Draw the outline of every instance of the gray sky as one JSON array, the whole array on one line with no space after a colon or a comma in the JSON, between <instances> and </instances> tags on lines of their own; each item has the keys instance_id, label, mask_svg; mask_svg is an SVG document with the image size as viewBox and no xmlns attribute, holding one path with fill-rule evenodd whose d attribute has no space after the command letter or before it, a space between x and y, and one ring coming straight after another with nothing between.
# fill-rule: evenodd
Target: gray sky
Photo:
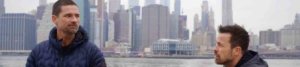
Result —
<instances>
[{"instance_id":1,"label":"gray sky","mask_svg":"<svg viewBox=\"0 0 300 67\"><path fill-rule=\"evenodd\" d=\"M247 28L246 29L255 33L258 34L258 31L262 30L273 29L278 30L287 24L291 24L294 20L294 17L296 13L300 13L300 0L233 0L233 14L234 22L238 24L242 25ZM6 11L9 13L27 13L32 10L36 9L39 0L5 0ZM182 9L184 13L184 14L188 15L188 29L193 30L193 19L195 14L200 14L201 12L201 8L202 0L182 0ZM221 1L223 0L208 0L211 7L215 12L216 27L220 25L221 23ZM171 3L171 10L173 10L174 0L172 0ZM122 0L122 4L123 4L127 5L126 0ZM48 0L48 3L56 1L57 0ZM143 0L139 2L141 3L145 2Z\"/></svg>"}]
</instances>

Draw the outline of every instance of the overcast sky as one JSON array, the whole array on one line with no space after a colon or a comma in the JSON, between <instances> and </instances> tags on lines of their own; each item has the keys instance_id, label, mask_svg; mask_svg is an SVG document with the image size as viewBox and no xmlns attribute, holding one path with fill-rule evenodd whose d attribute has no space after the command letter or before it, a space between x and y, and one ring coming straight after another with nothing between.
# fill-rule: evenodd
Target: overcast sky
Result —
<instances>
[{"instance_id":1,"label":"overcast sky","mask_svg":"<svg viewBox=\"0 0 300 67\"><path fill-rule=\"evenodd\" d=\"M284 25L289 24L290 24L294 21L294 17L296 13L300 13L300 0L232 0L233 2L233 16L234 22L240 25L242 25L249 31L251 31L257 34L261 30L273 29L277 30L282 29ZM6 12L11 13L27 13L35 9L36 9L39 0L5 0L5 2ZM181 9L183 10L184 14L188 15L188 28L193 31L193 23L194 15L197 14L201 13L201 5L203 0L182 0L181 5L182 3L182 7ZM215 11L215 21L216 27L220 25L221 23L221 5L222 0L208 0L211 8ZM171 10L173 10L174 0L172 0L171 3ZM122 4L127 5L127 0L122 0ZM56 1L57 0L48 0L48 3ZM143 0L139 3L143 3L144 1Z\"/></svg>"}]
</instances>

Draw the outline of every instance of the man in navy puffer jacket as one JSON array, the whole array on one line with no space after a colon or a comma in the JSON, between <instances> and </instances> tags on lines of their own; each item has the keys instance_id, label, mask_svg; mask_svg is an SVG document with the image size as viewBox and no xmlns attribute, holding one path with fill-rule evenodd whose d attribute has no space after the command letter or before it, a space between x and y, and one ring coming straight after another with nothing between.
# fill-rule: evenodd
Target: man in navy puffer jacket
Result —
<instances>
[{"instance_id":1,"label":"man in navy puffer jacket","mask_svg":"<svg viewBox=\"0 0 300 67\"><path fill-rule=\"evenodd\" d=\"M49 36L49 40L42 42L33 49L27 60L26 67L106 67L105 59L104 58L102 53L99 48L96 47L96 45L89 42L87 34L85 30L79 25L79 9L77 5L71 0L58 0L54 5L53 7L52 20L56 27L54 27L51 31Z\"/></svg>"}]
</instances>

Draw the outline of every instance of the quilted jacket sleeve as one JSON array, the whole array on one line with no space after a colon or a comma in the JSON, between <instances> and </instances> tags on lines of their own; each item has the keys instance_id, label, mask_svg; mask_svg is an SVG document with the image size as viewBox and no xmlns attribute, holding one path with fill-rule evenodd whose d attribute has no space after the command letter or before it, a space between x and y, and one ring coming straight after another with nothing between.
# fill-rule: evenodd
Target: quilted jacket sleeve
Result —
<instances>
[{"instance_id":1,"label":"quilted jacket sleeve","mask_svg":"<svg viewBox=\"0 0 300 67\"><path fill-rule=\"evenodd\" d=\"M92 49L91 54L92 52L91 56L92 54L91 58L92 62L91 60L91 67L107 67L106 64L105 59L102 52L101 53L100 49L95 46L92 48L90 49Z\"/></svg>"},{"instance_id":2,"label":"quilted jacket sleeve","mask_svg":"<svg viewBox=\"0 0 300 67\"><path fill-rule=\"evenodd\" d=\"M37 50L35 49L37 48L33 49L29 56L28 56L26 64L26 67L38 67L36 65L36 61L35 61Z\"/></svg>"}]
</instances>

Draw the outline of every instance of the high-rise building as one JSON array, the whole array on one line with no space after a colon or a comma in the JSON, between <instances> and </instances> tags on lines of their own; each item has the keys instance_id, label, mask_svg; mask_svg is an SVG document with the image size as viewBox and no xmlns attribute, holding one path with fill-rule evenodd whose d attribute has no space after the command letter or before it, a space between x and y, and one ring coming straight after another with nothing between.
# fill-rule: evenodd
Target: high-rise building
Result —
<instances>
[{"instance_id":1,"label":"high-rise building","mask_svg":"<svg viewBox=\"0 0 300 67\"><path fill-rule=\"evenodd\" d=\"M280 40L280 46L287 49L291 49L297 47L295 48L299 50L300 48L300 40L299 42L300 38L300 14L296 14L295 19L293 24L285 25L283 29L280 30L280 37L281 35Z\"/></svg>"},{"instance_id":2,"label":"high-rise building","mask_svg":"<svg viewBox=\"0 0 300 67\"><path fill-rule=\"evenodd\" d=\"M180 17L179 19L180 16L176 14L175 13L174 11L170 16L170 39L178 39L179 37L179 25L180 27L179 23L181 23L179 21Z\"/></svg>"},{"instance_id":3,"label":"high-rise building","mask_svg":"<svg viewBox=\"0 0 300 67\"><path fill-rule=\"evenodd\" d=\"M211 9L210 8L209 17L208 29L207 33L209 34L207 35L209 39L208 39L210 44L209 45L210 47L214 47L216 43L216 33L215 24L214 13L215 12Z\"/></svg>"},{"instance_id":4,"label":"high-rise building","mask_svg":"<svg viewBox=\"0 0 300 67\"><path fill-rule=\"evenodd\" d=\"M200 20L199 19L199 15L197 14L195 14L194 19L194 30L197 30L199 28L199 24Z\"/></svg>"},{"instance_id":5,"label":"high-rise building","mask_svg":"<svg viewBox=\"0 0 300 67\"><path fill-rule=\"evenodd\" d=\"M144 6L153 5L151 4L156 4L156 0L145 0L144 2Z\"/></svg>"},{"instance_id":6,"label":"high-rise building","mask_svg":"<svg viewBox=\"0 0 300 67\"><path fill-rule=\"evenodd\" d=\"M178 32L178 38L184 40L188 40L189 38L189 29L188 31L186 24L187 26L187 16L186 15L182 15L179 17L179 21Z\"/></svg>"},{"instance_id":7,"label":"high-rise building","mask_svg":"<svg viewBox=\"0 0 300 67\"><path fill-rule=\"evenodd\" d=\"M141 20L139 18L139 12L134 11L137 9L138 9L139 11L140 7L134 7L134 8L130 10L132 10L131 13L130 17L131 15L131 19L132 25L131 23L132 30L132 32L131 39L132 37L131 41L132 47L131 48L131 52L133 55L137 55L138 53L139 50L140 52L139 48L141 44L141 31L140 33L141 29Z\"/></svg>"},{"instance_id":8,"label":"high-rise building","mask_svg":"<svg viewBox=\"0 0 300 67\"><path fill-rule=\"evenodd\" d=\"M156 4L152 5L146 6L142 8L142 26L141 33L142 31L141 37L142 35L141 40L142 40L141 42L142 44L140 49L149 48L149 47L153 42L163 38L168 39L170 38L170 34L169 36L170 30L170 20L169 22L170 17L168 8L166 6L158 5L154 5Z\"/></svg>"},{"instance_id":9,"label":"high-rise building","mask_svg":"<svg viewBox=\"0 0 300 67\"><path fill-rule=\"evenodd\" d=\"M101 43L98 43L99 41L95 41L98 39L99 40L99 38L97 38L98 32L96 32L100 30L99 29L97 26L101 25L99 24L98 15L98 10L97 12L98 8L96 5L96 4L95 0L89 0L90 7L89 5L90 9L90 16L89 14L90 18L90 22L89 29L90 29L89 33L90 37L89 36L90 42L94 43L98 46L100 47L100 45L99 44Z\"/></svg>"},{"instance_id":10,"label":"high-rise building","mask_svg":"<svg viewBox=\"0 0 300 67\"><path fill-rule=\"evenodd\" d=\"M3 14L5 14L5 5L4 0L0 0L0 15Z\"/></svg>"},{"instance_id":11,"label":"high-rise building","mask_svg":"<svg viewBox=\"0 0 300 67\"><path fill-rule=\"evenodd\" d=\"M108 13L105 11L103 16L103 20L100 24L100 32L99 30L100 36L100 47L106 47L107 43L106 45L106 41L110 40L109 39L109 24L110 22L108 17Z\"/></svg>"},{"instance_id":12,"label":"high-rise building","mask_svg":"<svg viewBox=\"0 0 300 67\"><path fill-rule=\"evenodd\" d=\"M104 1L105 0L98 0L97 6L98 16L99 18L103 18L103 14L105 10L103 9L107 7L104 5L106 5ZM99 19L100 23L104 20L100 19Z\"/></svg>"},{"instance_id":13,"label":"high-rise building","mask_svg":"<svg viewBox=\"0 0 300 67\"><path fill-rule=\"evenodd\" d=\"M266 31L260 31L259 34L260 35L259 39L259 43L260 45L271 44L279 45L280 43L280 31L274 31L270 29Z\"/></svg>"},{"instance_id":14,"label":"high-rise building","mask_svg":"<svg viewBox=\"0 0 300 67\"><path fill-rule=\"evenodd\" d=\"M136 6L132 8L131 11L133 11L134 14L138 16L137 19L140 19L141 15L141 7L140 6Z\"/></svg>"},{"instance_id":15,"label":"high-rise building","mask_svg":"<svg viewBox=\"0 0 300 67\"><path fill-rule=\"evenodd\" d=\"M109 25L108 27L109 22L108 18L108 14L106 10L107 8L107 3L104 2L104 0L98 0L97 10L98 12L99 28L99 40L100 40L99 44L100 48L104 48L106 45L106 43L104 42L108 41L108 31L109 27L108 29Z\"/></svg>"},{"instance_id":16,"label":"high-rise building","mask_svg":"<svg viewBox=\"0 0 300 67\"><path fill-rule=\"evenodd\" d=\"M299 24L300 26L300 13L298 14L296 14L294 24L298 26Z\"/></svg>"},{"instance_id":17,"label":"high-rise building","mask_svg":"<svg viewBox=\"0 0 300 67\"><path fill-rule=\"evenodd\" d=\"M80 11L80 24L86 31L89 35L87 36L92 37L94 37L94 35L92 35L90 25L91 27L90 18L90 8L89 1L87 0L75 0L75 2L78 6ZM93 41L94 39L89 38L90 41Z\"/></svg>"},{"instance_id":18,"label":"high-rise building","mask_svg":"<svg viewBox=\"0 0 300 67\"><path fill-rule=\"evenodd\" d=\"M179 32L180 34L179 30L179 26L181 26L180 23L180 9L181 9L180 5L181 7L180 0L175 0L175 2L174 9L176 10L171 13L171 17L170 20L171 20L170 24L171 22L170 27L170 34L169 32L170 36L170 39L175 39L179 38ZM168 6L167 8L169 9Z\"/></svg>"},{"instance_id":19,"label":"high-rise building","mask_svg":"<svg viewBox=\"0 0 300 67\"><path fill-rule=\"evenodd\" d=\"M131 33L130 30L131 32L130 25L131 27L130 22L129 11L124 9L121 9L120 11L115 14L113 19L115 24L115 29L114 27L115 31L114 29L115 33L114 38L115 42L120 43L122 42L129 43L129 36L130 34L128 33Z\"/></svg>"},{"instance_id":20,"label":"high-rise building","mask_svg":"<svg viewBox=\"0 0 300 67\"><path fill-rule=\"evenodd\" d=\"M97 7L95 6L91 6L90 9L90 24L89 28L90 30L89 35L92 36L88 38L92 39L89 41L95 43L96 42L95 39L97 38L96 35L96 34L99 29L95 27L98 25L99 25L98 17L97 12Z\"/></svg>"},{"instance_id":21,"label":"high-rise building","mask_svg":"<svg viewBox=\"0 0 300 67\"><path fill-rule=\"evenodd\" d=\"M0 17L0 31L1 29L0 36L0 50L30 50L37 44L36 39L36 20L34 16L32 15L21 13L7 13L9 14L4 14L1 16Z\"/></svg>"},{"instance_id":22,"label":"high-rise building","mask_svg":"<svg viewBox=\"0 0 300 67\"><path fill-rule=\"evenodd\" d=\"M233 19L232 6L232 0L222 0L222 25L233 25Z\"/></svg>"},{"instance_id":23,"label":"high-rise building","mask_svg":"<svg viewBox=\"0 0 300 67\"><path fill-rule=\"evenodd\" d=\"M117 11L121 9L121 0L109 0L109 15L111 20L114 15L112 14L119 12Z\"/></svg>"},{"instance_id":24,"label":"high-rise building","mask_svg":"<svg viewBox=\"0 0 300 67\"><path fill-rule=\"evenodd\" d=\"M197 17L196 15L195 19L195 23L194 21L196 27L194 27L195 29L193 33L192 34L192 44L198 45L200 50L200 52L206 52L212 49L212 48L215 44L216 33L214 25L214 12L211 8L209 11L209 6L207 5L209 5L208 1L205 0L201 3L203 3L202 6L201 22L198 22Z\"/></svg>"},{"instance_id":25,"label":"high-rise building","mask_svg":"<svg viewBox=\"0 0 300 67\"><path fill-rule=\"evenodd\" d=\"M137 55L140 50L139 49L141 45L141 17L140 19L141 15L140 16L141 10L140 12L141 8L138 4L138 6L134 6L133 8L129 9L130 11L129 16L131 17L129 18L131 23L130 26L131 24L130 28L131 26L131 54L136 55Z\"/></svg>"},{"instance_id":26,"label":"high-rise building","mask_svg":"<svg viewBox=\"0 0 300 67\"><path fill-rule=\"evenodd\" d=\"M56 26L52 23L51 15L52 17L52 13L53 3L50 4L46 5L45 12L43 14L41 19L39 20L37 20L37 43L40 43L41 42L49 39L49 36L50 30L54 27Z\"/></svg>"},{"instance_id":27,"label":"high-rise building","mask_svg":"<svg viewBox=\"0 0 300 67\"><path fill-rule=\"evenodd\" d=\"M181 9L181 0L175 0L174 9L174 11L176 15L180 15Z\"/></svg>"},{"instance_id":28,"label":"high-rise building","mask_svg":"<svg viewBox=\"0 0 300 67\"><path fill-rule=\"evenodd\" d=\"M209 16L209 8L208 1L204 0L206 1L203 1L202 6L202 12L200 13L202 13L201 17L201 21L200 26L201 31L208 31L209 25L209 19L210 21Z\"/></svg>"},{"instance_id":29,"label":"high-rise building","mask_svg":"<svg viewBox=\"0 0 300 67\"><path fill-rule=\"evenodd\" d=\"M45 10L47 6L47 0L39 0L39 6L37 7L37 11L35 15L35 17L39 20L41 20L45 11Z\"/></svg>"}]
</instances>

